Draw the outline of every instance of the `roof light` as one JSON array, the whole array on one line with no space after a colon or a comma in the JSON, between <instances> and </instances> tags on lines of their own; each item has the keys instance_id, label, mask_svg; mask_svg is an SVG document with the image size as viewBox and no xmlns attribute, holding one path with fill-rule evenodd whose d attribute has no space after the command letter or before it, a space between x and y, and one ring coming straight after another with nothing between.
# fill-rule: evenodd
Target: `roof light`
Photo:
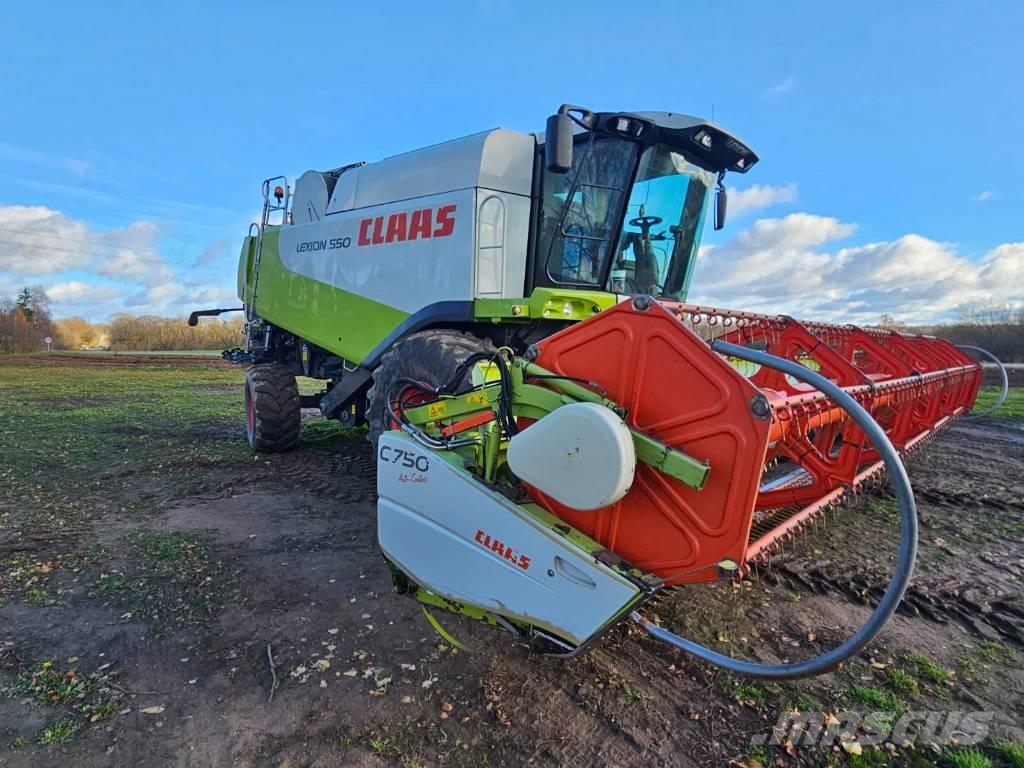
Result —
<instances>
[{"instance_id":1,"label":"roof light","mask_svg":"<svg viewBox=\"0 0 1024 768\"><path fill-rule=\"evenodd\" d=\"M735 164L738 169L742 170L746 168L747 162L745 158L739 158Z\"/></svg>"},{"instance_id":2,"label":"roof light","mask_svg":"<svg viewBox=\"0 0 1024 768\"><path fill-rule=\"evenodd\" d=\"M713 143L711 134L704 130L700 130L693 138L694 141L706 149L711 149Z\"/></svg>"}]
</instances>

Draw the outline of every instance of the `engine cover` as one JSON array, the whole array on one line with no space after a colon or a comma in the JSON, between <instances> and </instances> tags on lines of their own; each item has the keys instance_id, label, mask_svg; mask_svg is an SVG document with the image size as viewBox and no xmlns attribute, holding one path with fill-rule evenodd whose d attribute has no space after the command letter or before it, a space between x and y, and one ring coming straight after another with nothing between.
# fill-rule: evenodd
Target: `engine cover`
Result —
<instances>
[{"instance_id":1,"label":"engine cover","mask_svg":"<svg viewBox=\"0 0 1024 768\"><path fill-rule=\"evenodd\" d=\"M378 442L378 539L385 556L412 580L430 592L539 628L579 647L644 595L638 586L545 522L543 510L537 509L537 516L486 487L472 474L446 459L459 460L454 453L443 458L400 432L387 432Z\"/></svg>"}]
</instances>

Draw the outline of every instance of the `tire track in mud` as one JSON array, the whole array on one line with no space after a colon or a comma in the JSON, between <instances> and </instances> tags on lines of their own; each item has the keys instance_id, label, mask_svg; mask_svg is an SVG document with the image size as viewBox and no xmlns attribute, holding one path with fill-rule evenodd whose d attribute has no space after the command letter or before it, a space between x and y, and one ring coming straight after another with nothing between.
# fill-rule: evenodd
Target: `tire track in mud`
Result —
<instances>
[{"instance_id":1,"label":"tire track in mud","mask_svg":"<svg viewBox=\"0 0 1024 768\"><path fill-rule=\"evenodd\" d=\"M939 624L954 624L972 636L1024 646L1024 596L1020 587L1024 577L1024 462L1024 452L1018 448L1022 435L1017 424L997 419L976 419L955 425L923 453L915 455L909 466L921 525L917 569L898 612ZM894 508L890 502L853 507L810 535L811 543L777 559L761 574L766 580L798 593L841 595L854 602L873 607L880 600L890 576L889 560L879 553L889 551L898 534Z\"/></svg>"},{"instance_id":2,"label":"tire track in mud","mask_svg":"<svg viewBox=\"0 0 1024 768\"><path fill-rule=\"evenodd\" d=\"M329 449L309 449L276 455L267 466L268 471L265 477L255 479L256 483L266 483L299 489L318 495L328 495L342 504L371 503L376 501L376 468L375 457L370 446L361 437L352 437L333 443Z\"/></svg>"},{"instance_id":3,"label":"tire track in mud","mask_svg":"<svg viewBox=\"0 0 1024 768\"><path fill-rule=\"evenodd\" d=\"M971 635L992 640L1003 640L1024 647L1024 599L1018 586L1024 579L1024 558L1020 557L1024 502L996 495L963 493L920 483L915 489L922 529L917 570L898 610L902 615L926 619L939 624L954 623ZM811 562L805 554L778 560L763 574L771 583L795 591L819 595L840 594L853 601L873 608L881 600L890 575L876 566L852 561ZM851 522L824 530L816 543L831 551L857 552L847 544L857 525ZM880 536L895 535L894 529L878 528L880 521L873 521Z\"/></svg>"},{"instance_id":4,"label":"tire track in mud","mask_svg":"<svg viewBox=\"0 0 1024 768\"><path fill-rule=\"evenodd\" d=\"M1024 608L1008 594L990 600L978 590L970 588L960 589L960 583L955 586L935 590L911 584L898 609L900 614L912 617L922 617L939 624L955 623L969 633L982 638L1006 640L1024 647ZM817 567L802 569L791 564L781 564L767 576L772 583L796 592L809 592L817 595L840 594L851 600L873 608L881 598L888 583L851 569L847 572L828 571ZM1024 577L1024 571L1017 569L1017 578Z\"/></svg>"}]
</instances>

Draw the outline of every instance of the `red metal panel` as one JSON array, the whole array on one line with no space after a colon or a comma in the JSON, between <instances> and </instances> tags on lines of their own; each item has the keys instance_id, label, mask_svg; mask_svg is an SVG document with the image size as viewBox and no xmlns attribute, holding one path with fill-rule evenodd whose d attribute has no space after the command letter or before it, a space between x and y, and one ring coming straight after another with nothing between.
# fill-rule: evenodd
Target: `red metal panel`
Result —
<instances>
[{"instance_id":1,"label":"red metal panel","mask_svg":"<svg viewBox=\"0 0 1024 768\"><path fill-rule=\"evenodd\" d=\"M704 489L697 491L641 463L631 492L617 504L592 512L573 511L534 491L539 502L561 518L642 569L656 573L670 584L715 578L715 565L727 557L743 563L749 531L751 507L761 479L769 422L752 418L749 401L760 392L674 316L658 304L642 312L625 303L540 342L538 364L562 375L583 376L604 386L610 398L628 409L627 423L667 444L710 462L712 470Z\"/></svg>"}]
</instances>

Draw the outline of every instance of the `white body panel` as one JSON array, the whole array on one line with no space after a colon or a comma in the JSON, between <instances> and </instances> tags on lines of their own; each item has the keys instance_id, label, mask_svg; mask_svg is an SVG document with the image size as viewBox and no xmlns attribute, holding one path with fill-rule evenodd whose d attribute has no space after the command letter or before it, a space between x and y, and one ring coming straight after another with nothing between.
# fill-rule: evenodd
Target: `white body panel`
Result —
<instances>
[{"instance_id":1,"label":"white body panel","mask_svg":"<svg viewBox=\"0 0 1024 768\"><path fill-rule=\"evenodd\" d=\"M632 436L623 421L607 407L594 403L576 403L561 407L513 437L508 446L507 458L510 468L515 475L566 506L579 510L593 510L602 508L619 500L627 493L633 482L636 462Z\"/></svg>"},{"instance_id":2,"label":"white body panel","mask_svg":"<svg viewBox=\"0 0 1024 768\"><path fill-rule=\"evenodd\" d=\"M280 238L280 256L287 270L411 313L431 303L449 300L468 300L475 297L516 298L523 295L530 208L530 198L486 189L471 188L325 216L322 220L282 227ZM426 216L427 226L414 231L415 223L423 224Z\"/></svg>"},{"instance_id":3,"label":"white body panel","mask_svg":"<svg viewBox=\"0 0 1024 768\"><path fill-rule=\"evenodd\" d=\"M559 534L547 528L515 504L485 487L468 473L439 458L403 434L385 433L378 443L378 537L383 553L415 582L439 595L540 627L578 646L598 631L638 594L637 587Z\"/></svg>"},{"instance_id":4,"label":"white body panel","mask_svg":"<svg viewBox=\"0 0 1024 768\"><path fill-rule=\"evenodd\" d=\"M291 204L293 221L297 224L309 223L319 221L325 216L335 181L331 176L315 171L307 171L300 176L295 184Z\"/></svg>"},{"instance_id":5,"label":"white body panel","mask_svg":"<svg viewBox=\"0 0 1024 768\"><path fill-rule=\"evenodd\" d=\"M328 216L321 222L283 227L280 236L280 256L286 269L304 276L411 313L430 303L447 300L465 300L473 296L473 261L475 234L473 229L475 189L465 190ZM388 224L393 217L405 216L405 233L401 240L394 230L388 243ZM424 215L428 220L415 237L409 237L414 218L420 226ZM447 231L446 222L451 222L451 232Z\"/></svg>"},{"instance_id":6,"label":"white body panel","mask_svg":"<svg viewBox=\"0 0 1024 768\"><path fill-rule=\"evenodd\" d=\"M339 178L326 211L330 214L461 189L480 187L528 197L531 193L534 155L537 140L531 135L502 129L495 129L387 158L345 172Z\"/></svg>"}]
</instances>

